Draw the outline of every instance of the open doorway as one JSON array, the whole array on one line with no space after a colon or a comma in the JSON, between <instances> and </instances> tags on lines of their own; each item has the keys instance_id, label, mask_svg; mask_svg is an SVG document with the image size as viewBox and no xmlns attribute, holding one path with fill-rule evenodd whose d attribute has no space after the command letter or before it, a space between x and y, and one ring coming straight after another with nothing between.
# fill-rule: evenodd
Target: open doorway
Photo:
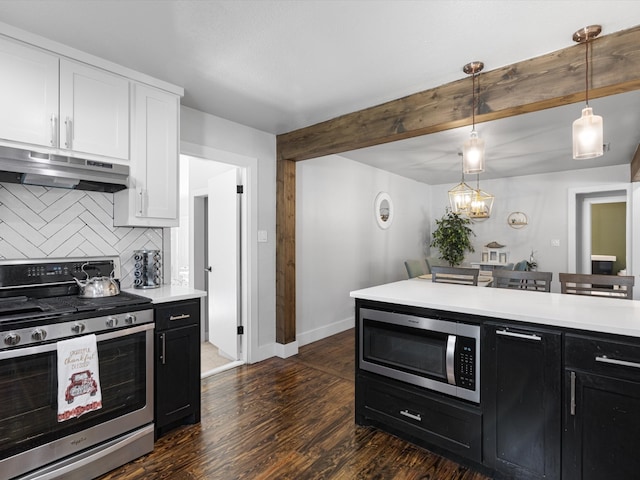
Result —
<instances>
[{"instance_id":1,"label":"open doorway","mask_svg":"<svg viewBox=\"0 0 640 480\"><path fill-rule=\"evenodd\" d=\"M570 190L569 197L569 272L582 273L604 273L600 270L604 264L610 269L610 273L615 274L621 271L625 274L631 274L631 233L632 229L630 208L631 202L631 192L628 185L608 185Z\"/></svg>"},{"instance_id":2,"label":"open doorway","mask_svg":"<svg viewBox=\"0 0 640 480\"><path fill-rule=\"evenodd\" d=\"M180 194L181 216L180 227L172 229L172 283L185 285L208 292L203 299L201 330L201 377L209 376L246 362L246 350L239 327L245 328L247 324L243 308L246 303L246 284L243 280L243 272L247 270L242 258L246 245L246 205L237 185L242 185L246 174L245 169L220 162L182 155L180 159Z\"/></svg>"}]
</instances>

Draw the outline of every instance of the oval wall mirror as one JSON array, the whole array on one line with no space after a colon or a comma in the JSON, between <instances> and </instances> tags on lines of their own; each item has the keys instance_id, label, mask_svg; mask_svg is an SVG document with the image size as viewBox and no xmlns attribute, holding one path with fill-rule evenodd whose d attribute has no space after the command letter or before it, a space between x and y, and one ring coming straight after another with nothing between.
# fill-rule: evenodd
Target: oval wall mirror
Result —
<instances>
[{"instance_id":1,"label":"oval wall mirror","mask_svg":"<svg viewBox=\"0 0 640 480\"><path fill-rule=\"evenodd\" d=\"M393 203L390 196L387 192L381 192L376 196L374 209L374 213L378 226L383 229L388 229L392 223L394 212Z\"/></svg>"}]
</instances>

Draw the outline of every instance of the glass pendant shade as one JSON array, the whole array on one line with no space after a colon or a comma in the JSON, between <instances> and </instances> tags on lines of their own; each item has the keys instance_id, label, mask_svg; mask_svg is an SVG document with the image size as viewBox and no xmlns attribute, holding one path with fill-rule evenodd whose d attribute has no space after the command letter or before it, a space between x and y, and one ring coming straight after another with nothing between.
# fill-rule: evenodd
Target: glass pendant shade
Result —
<instances>
[{"instance_id":1,"label":"glass pendant shade","mask_svg":"<svg viewBox=\"0 0 640 480\"><path fill-rule=\"evenodd\" d=\"M484 172L485 157L484 154L484 140L480 138L474 128L470 134L470 138L463 143L463 173L467 174L480 173Z\"/></svg>"},{"instance_id":2,"label":"glass pendant shade","mask_svg":"<svg viewBox=\"0 0 640 480\"><path fill-rule=\"evenodd\" d=\"M457 185L450 190L448 192L451 210L454 213L464 215L468 215L471 208L471 203L475 195L475 191L462 180L460 184Z\"/></svg>"},{"instance_id":3,"label":"glass pendant shade","mask_svg":"<svg viewBox=\"0 0 640 480\"><path fill-rule=\"evenodd\" d=\"M601 116L593 115L592 107L585 107L582 111L582 116L573 122L573 159L588 159L598 157L603 155L603 120Z\"/></svg>"}]
</instances>

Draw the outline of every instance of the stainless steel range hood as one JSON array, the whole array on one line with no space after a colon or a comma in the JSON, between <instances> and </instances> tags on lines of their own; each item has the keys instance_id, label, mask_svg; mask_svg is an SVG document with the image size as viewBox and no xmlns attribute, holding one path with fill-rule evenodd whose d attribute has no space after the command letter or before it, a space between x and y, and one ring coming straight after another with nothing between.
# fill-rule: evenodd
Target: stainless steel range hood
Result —
<instances>
[{"instance_id":1,"label":"stainless steel range hood","mask_svg":"<svg viewBox=\"0 0 640 480\"><path fill-rule=\"evenodd\" d=\"M129 173L128 166L84 159L37 152L9 147L0 146L0 182L4 182L93 191L114 192L127 188L127 181Z\"/></svg>"}]
</instances>

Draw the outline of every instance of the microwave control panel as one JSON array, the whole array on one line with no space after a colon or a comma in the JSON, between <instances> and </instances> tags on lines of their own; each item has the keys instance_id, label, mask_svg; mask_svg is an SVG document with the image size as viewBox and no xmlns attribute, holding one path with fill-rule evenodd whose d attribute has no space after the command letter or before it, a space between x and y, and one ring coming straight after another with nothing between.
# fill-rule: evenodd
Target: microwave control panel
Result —
<instances>
[{"instance_id":1,"label":"microwave control panel","mask_svg":"<svg viewBox=\"0 0 640 480\"><path fill-rule=\"evenodd\" d=\"M458 337L457 342L457 355L455 360L456 382L457 386L470 390L475 390L476 386L476 343L475 339L467 337Z\"/></svg>"}]
</instances>

